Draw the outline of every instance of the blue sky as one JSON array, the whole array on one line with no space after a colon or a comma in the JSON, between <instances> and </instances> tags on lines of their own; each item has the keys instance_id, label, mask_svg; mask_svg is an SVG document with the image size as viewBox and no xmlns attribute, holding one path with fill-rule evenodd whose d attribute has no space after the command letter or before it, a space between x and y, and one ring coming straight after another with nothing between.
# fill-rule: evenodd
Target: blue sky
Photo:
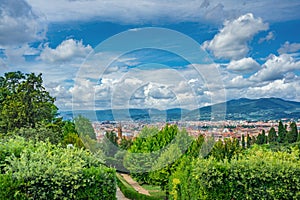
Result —
<instances>
[{"instance_id":1,"label":"blue sky","mask_svg":"<svg viewBox=\"0 0 300 200\"><path fill-rule=\"evenodd\" d=\"M56 103L60 110L83 109L136 108L155 108L162 109L178 107L190 109L237 98L252 98L277 97L289 100L300 101L300 2L296 0L278 1L280 0L241 1L227 0L223 1L211 0L151 0L133 0L129 1L117 0L54 0L49 2L37 0L0 0L0 73L19 70L26 72L43 73L45 87L57 99Z\"/></svg>"}]
</instances>

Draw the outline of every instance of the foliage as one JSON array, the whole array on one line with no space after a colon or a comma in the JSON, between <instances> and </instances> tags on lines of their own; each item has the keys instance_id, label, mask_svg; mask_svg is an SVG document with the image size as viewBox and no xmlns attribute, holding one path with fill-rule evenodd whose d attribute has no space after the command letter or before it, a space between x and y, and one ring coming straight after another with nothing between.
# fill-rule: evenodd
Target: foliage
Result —
<instances>
[{"instance_id":1,"label":"foliage","mask_svg":"<svg viewBox=\"0 0 300 200\"><path fill-rule=\"evenodd\" d=\"M230 163L226 160L222 161L218 161L212 157L208 159L199 158L193 161L190 165L186 164L181 166L178 171L174 173L170 179L171 199L259 199L300 199L300 171L299 150L293 149L291 153L285 152L272 152L256 145L252 149L248 150L238 159L232 159Z\"/></svg>"},{"instance_id":2,"label":"foliage","mask_svg":"<svg viewBox=\"0 0 300 200\"><path fill-rule=\"evenodd\" d=\"M289 142L287 143L292 143L296 142L298 137L298 133L297 126L295 122L292 122L290 125L290 131L288 131L286 136L287 138L285 139Z\"/></svg>"},{"instance_id":3,"label":"foliage","mask_svg":"<svg viewBox=\"0 0 300 200\"><path fill-rule=\"evenodd\" d=\"M282 122L280 120L278 127L278 142L280 143L284 143L286 140L286 133L287 131L285 127L284 127Z\"/></svg>"},{"instance_id":4,"label":"foliage","mask_svg":"<svg viewBox=\"0 0 300 200\"><path fill-rule=\"evenodd\" d=\"M267 138L265 134L265 129L264 131L263 129L261 134L258 134L256 141L256 144L263 145L261 144L266 144L267 142Z\"/></svg>"},{"instance_id":5,"label":"foliage","mask_svg":"<svg viewBox=\"0 0 300 200\"><path fill-rule=\"evenodd\" d=\"M86 118L80 115L74 118L75 128L79 135L83 137L88 136L92 139L96 140L96 135L92 126L91 122Z\"/></svg>"},{"instance_id":6,"label":"foliage","mask_svg":"<svg viewBox=\"0 0 300 200\"><path fill-rule=\"evenodd\" d=\"M227 159L230 161L234 156L238 155L241 151L241 147L239 144L239 143L238 139L234 138L230 139L225 139L224 142L220 140L213 146L211 153L212 156L219 161L222 160Z\"/></svg>"},{"instance_id":7,"label":"foliage","mask_svg":"<svg viewBox=\"0 0 300 200\"><path fill-rule=\"evenodd\" d=\"M55 98L51 97L49 93L45 89L43 86L42 74L36 75L34 73L28 74L24 74L19 71L17 72L13 72L5 73L4 77L0 77L0 126L1 132L6 133L9 131L12 131L17 128L19 129L23 127L35 128L38 123L45 123L45 124L53 122L57 113L57 108L54 104Z\"/></svg>"},{"instance_id":8,"label":"foliage","mask_svg":"<svg viewBox=\"0 0 300 200\"><path fill-rule=\"evenodd\" d=\"M246 135L242 134L242 139L241 144L242 142L242 148L245 149L246 148L245 144L246 146L245 140L245 136Z\"/></svg>"},{"instance_id":9,"label":"foliage","mask_svg":"<svg viewBox=\"0 0 300 200\"><path fill-rule=\"evenodd\" d=\"M278 141L277 135L275 130L273 126L269 131L268 135L268 139L269 143L273 143Z\"/></svg>"},{"instance_id":10,"label":"foliage","mask_svg":"<svg viewBox=\"0 0 300 200\"><path fill-rule=\"evenodd\" d=\"M161 153L163 148L167 147L174 139L178 133L178 129L176 125L167 125L159 131L157 128L149 128L147 127L143 128L139 136L134 140L132 145L129 149L127 154L124 159L124 164L126 168L130 170L133 176L141 183L151 183L148 172L154 167L155 162L158 158Z\"/></svg>"},{"instance_id":11,"label":"foliage","mask_svg":"<svg viewBox=\"0 0 300 200\"><path fill-rule=\"evenodd\" d=\"M56 124L51 123L47 124L36 124L35 128L25 128L23 127L19 129L17 128L7 134L15 136L20 136L25 138L28 140L43 141L47 141L47 140L54 144L57 144L62 141L62 135L60 131L60 129Z\"/></svg>"},{"instance_id":12,"label":"foliage","mask_svg":"<svg viewBox=\"0 0 300 200\"><path fill-rule=\"evenodd\" d=\"M11 189L9 193L3 194L6 199L12 199L16 196L20 195L26 199L111 199L115 199L115 170L103 166L103 159L101 155L95 156L89 152L82 149L68 149L54 145L49 142L40 142L26 141L22 138L10 139L1 143L0 147L1 155L5 155L3 159L1 156L2 172L0 179L6 181L0 184L0 191Z\"/></svg>"},{"instance_id":13,"label":"foliage","mask_svg":"<svg viewBox=\"0 0 300 200\"><path fill-rule=\"evenodd\" d=\"M63 140L62 143L63 145L68 146L66 145L71 144L78 148L82 148L85 147L84 144L81 139L78 135L79 134L73 133L69 133L65 135Z\"/></svg>"}]
</instances>

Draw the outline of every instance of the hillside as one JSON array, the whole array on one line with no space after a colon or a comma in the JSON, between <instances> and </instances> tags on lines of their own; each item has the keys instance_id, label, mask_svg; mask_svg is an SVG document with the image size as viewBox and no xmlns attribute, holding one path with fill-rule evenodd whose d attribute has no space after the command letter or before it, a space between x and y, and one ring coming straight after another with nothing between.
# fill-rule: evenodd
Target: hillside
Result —
<instances>
[{"instance_id":1,"label":"hillside","mask_svg":"<svg viewBox=\"0 0 300 200\"><path fill-rule=\"evenodd\" d=\"M166 110L150 109L136 109L100 110L96 110L96 116L94 111L65 111L60 113L66 119L72 118L72 115L76 115L80 114L89 118L93 121L119 121L123 120L144 121L176 121L181 119L184 120L211 120L211 111L214 110L214 119L219 120L225 119L234 120L276 120L285 118L292 119L300 119L300 102L289 101L278 98L266 98L254 99L240 98L242 99L231 100L226 102L204 107L190 111L185 109L175 108ZM225 114L222 110L226 111L226 116Z\"/></svg>"}]
</instances>

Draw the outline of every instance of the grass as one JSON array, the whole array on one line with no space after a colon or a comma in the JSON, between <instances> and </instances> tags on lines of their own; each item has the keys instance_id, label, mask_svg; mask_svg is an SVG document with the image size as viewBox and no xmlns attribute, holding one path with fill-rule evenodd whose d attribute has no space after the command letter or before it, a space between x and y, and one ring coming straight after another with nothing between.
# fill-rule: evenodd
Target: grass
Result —
<instances>
[{"instance_id":1,"label":"grass","mask_svg":"<svg viewBox=\"0 0 300 200\"><path fill-rule=\"evenodd\" d=\"M117 174L117 183L120 189L124 195L126 197L130 199L139 200L157 200L164 199L164 196L154 196L149 192L151 196L146 195L138 193L131 185L127 183L127 182L121 175ZM156 192L155 194L157 194Z\"/></svg>"},{"instance_id":2,"label":"grass","mask_svg":"<svg viewBox=\"0 0 300 200\"><path fill-rule=\"evenodd\" d=\"M146 185L142 185L143 188L149 191L149 192L151 196L163 199L165 199L166 195L164 191L163 192L159 186L148 185L144 184Z\"/></svg>"}]
</instances>

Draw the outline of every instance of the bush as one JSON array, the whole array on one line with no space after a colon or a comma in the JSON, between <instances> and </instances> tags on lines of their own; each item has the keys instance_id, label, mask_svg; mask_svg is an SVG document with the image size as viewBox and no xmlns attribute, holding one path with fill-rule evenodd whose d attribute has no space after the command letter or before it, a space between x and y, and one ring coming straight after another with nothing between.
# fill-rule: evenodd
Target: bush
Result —
<instances>
[{"instance_id":1,"label":"bush","mask_svg":"<svg viewBox=\"0 0 300 200\"><path fill-rule=\"evenodd\" d=\"M200 158L192 162L189 167L183 168L175 173L170 179L171 199L300 199L300 169L299 152L294 149L291 153L285 152L275 152L269 151L256 147L237 159L232 159L230 163L226 160L222 161L217 161L212 157L206 160Z\"/></svg>"},{"instance_id":2,"label":"bush","mask_svg":"<svg viewBox=\"0 0 300 200\"><path fill-rule=\"evenodd\" d=\"M111 199L115 199L116 187L115 170L103 166L103 158L95 156L89 152L82 149L68 149L53 145L49 142L25 142L20 138L8 141L8 147L5 151L7 156L4 160L2 169L5 174L1 174L1 197L8 197L6 199L10 199L16 196L28 199ZM16 148L9 147L11 144L21 144ZM3 146L0 144L0 148L3 152ZM24 147L24 144L28 144L28 147Z\"/></svg>"}]
</instances>

